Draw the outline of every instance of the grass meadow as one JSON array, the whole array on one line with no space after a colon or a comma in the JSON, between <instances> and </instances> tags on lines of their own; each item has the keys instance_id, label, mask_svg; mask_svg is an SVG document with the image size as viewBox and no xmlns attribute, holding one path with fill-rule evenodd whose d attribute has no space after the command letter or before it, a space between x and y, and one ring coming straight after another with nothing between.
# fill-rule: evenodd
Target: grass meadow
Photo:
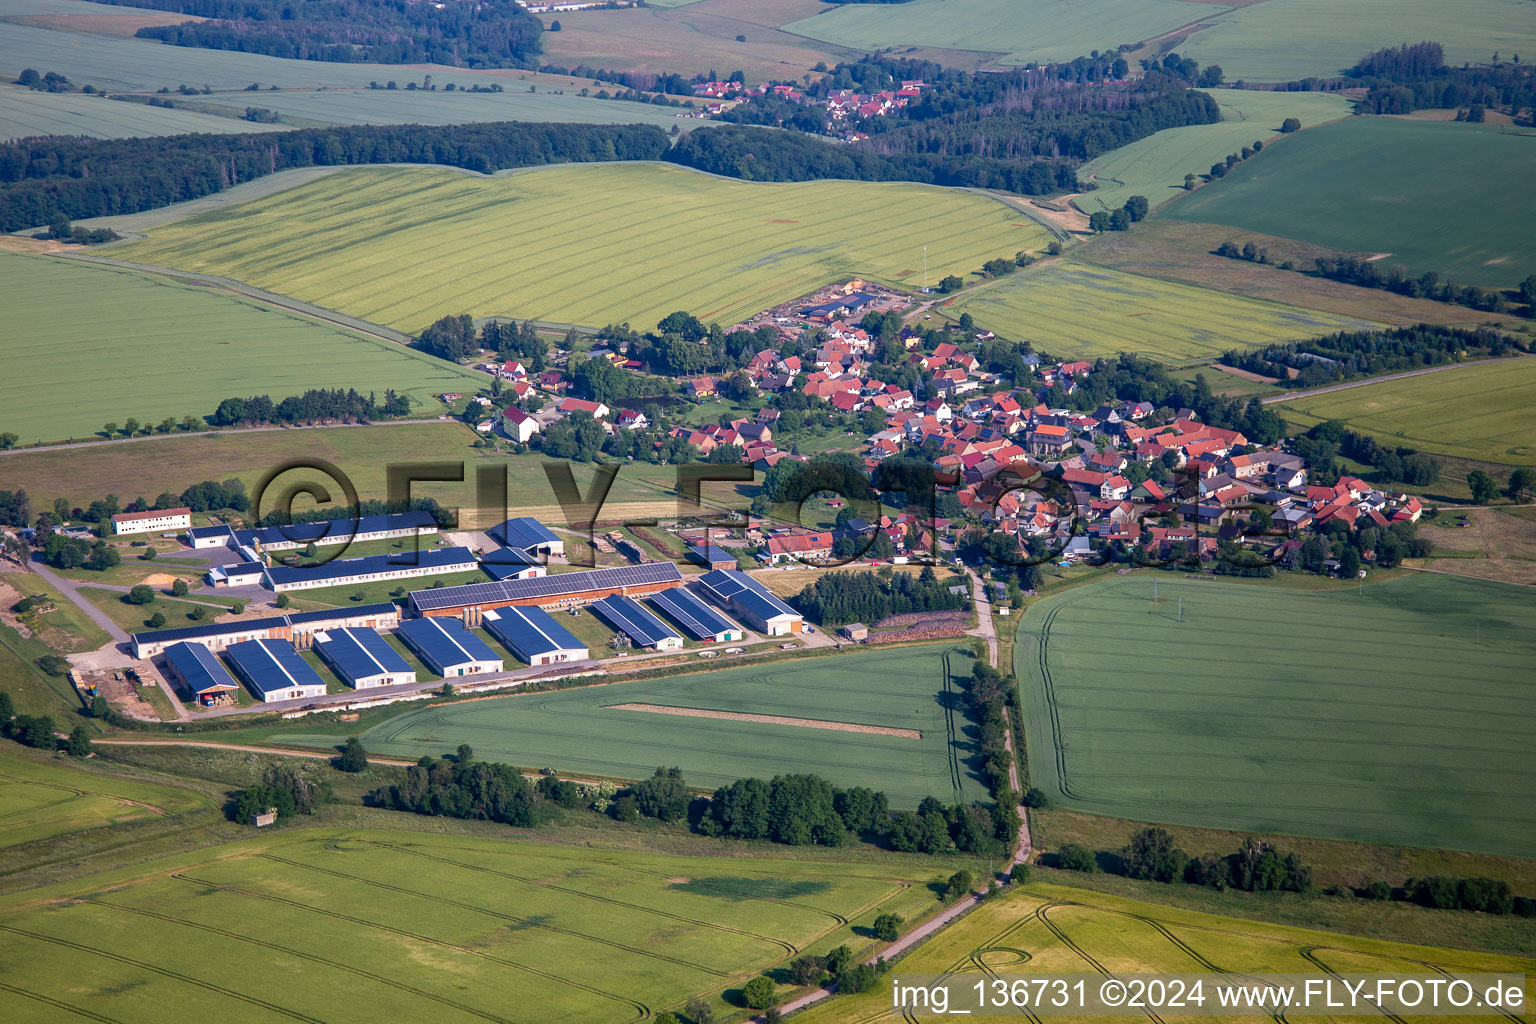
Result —
<instances>
[{"instance_id":1,"label":"grass meadow","mask_svg":"<svg viewBox=\"0 0 1536 1024\"><path fill-rule=\"evenodd\" d=\"M1401 445L1435 453L1490 462L1525 465L1536 465L1536 358L1518 358L1513 360L1455 368L1277 403L1273 409L1293 425L1304 429L1329 418L1345 420L1353 430L1377 437L1385 446Z\"/></svg>"},{"instance_id":2,"label":"grass meadow","mask_svg":"<svg viewBox=\"0 0 1536 1024\"><path fill-rule=\"evenodd\" d=\"M1363 320L1243 297L1067 260L1024 271L964 296L945 309L953 315L968 311L978 324L1011 340L1029 340L1038 348L1064 359L1089 359L1129 351L1170 364L1207 359L1234 347L1249 347L1369 325Z\"/></svg>"},{"instance_id":3,"label":"grass meadow","mask_svg":"<svg viewBox=\"0 0 1536 1024\"><path fill-rule=\"evenodd\" d=\"M150 425L165 418L210 415L224 397L269 393L276 400L315 387L353 387L364 393L392 388L407 394L418 411L442 408L434 393L472 388L479 375L389 342L365 337L230 295L125 270L55 258L0 253L0 286L6 294L6 315L0 325L0 351L6 355L7 370L0 378L0 430L18 433L22 444L91 435L109 421L122 425L131 417Z\"/></svg>"},{"instance_id":4,"label":"grass meadow","mask_svg":"<svg viewBox=\"0 0 1536 1024\"><path fill-rule=\"evenodd\" d=\"M655 1015L699 993L724 1010L720 997L764 968L847 941L862 949L872 917L888 910L910 918L934 907L931 862L869 864L769 858L683 856L364 829L275 833L110 874L97 875L0 901L0 931L6 936L8 985L0 986L0 1019L32 1020L45 1011L121 1020L372 1020L383 1005L394 1020L509 1022L536 1018L554 1024L631 1021Z\"/></svg>"},{"instance_id":5,"label":"grass meadow","mask_svg":"<svg viewBox=\"0 0 1536 1024\"><path fill-rule=\"evenodd\" d=\"M892 985L896 975L959 975L952 989L968 990L976 982L1001 976L1035 975L1079 974L1124 976L1147 973L1360 973L1505 972L1530 975L1536 963L1531 959L1391 942L1184 910L1063 885L1035 883L987 902L903 959L899 969L862 994L831 999L796 1018L807 1024L871 1024L878 1021L936 1022L955 1018L920 1012L908 1016L893 1008ZM1240 1020L1244 1017L1215 1014L1202 1020Z\"/></svg>"},{"instance_id":6,"label":"grass meadow","mask_svg":"<svg viewBox=\"0 0 1536 1024\"><path fill-rule=\"evenodd\" d=\"M624 320L646 328L678 308L723 325L837 279L860 276L911 286L920 285L926 244L930 279L973 271L988 259L1044 244L1046 231L996 200L922 185L843 182L768 184L714 178L669 165L627 164L548 168L489 179L436 169L369 169L340 173L277 195L151 231L148 239L116 250L129 259L220 274L414 333L445 314L503 315L599 326Z\"/></svg>"},{"instance_id":7,"label":"grass meadow","mask_svg":"<svg viewBox=\"0 0 1536 1024\"><path fill-rule=\"evenodd\" d=\"M1069 809L1178 824L1523 855L1536 843L1536 811L1518 795L1536 787L1536 768L1529 757L1536 721L1528 712L1529 666L1535 649L1536 601L1527 591L1499 584L1417 575L1364 585L1301 591L1270 581L1221 582L1150 572L1081 587L1035 603L1021 620L1014 660L1022 688L1032 781Z\"/></svg>"},{"instance_id":8,"label":"grass meadow","mask_svg":"<svg viewBox=\"0 0 1536 1024\"><path fill-rule=\"evenodd\" d=\"M911 809L930 794L947 802L985 799L986 792L971 763L977 748L961 711L948 709L960 677L969 675L972 660L966 650L934 645L850 653L831 658L792 659L761 665L425 708L396 716L363 733L368 750L387 756L442 755L467 742L483 759L621 779L646 778L656 767L678 765L692 786L714 788L741 777L768 777L789 772L812 772L842 786L862 785L886 791L895 807ZM612 709L630 702L841 722L921 731L921 739ZM298 732L273 736L287 743L331 747L336 737Z\"/></svg>"},{"instance_id":9,"label":"grass meadow","mask_svg":"<svg viewBox=\"0 0 1536 1024\"><path fill-rule=\"evenodd\" d=\"M282 126L249 122L236 117L117 101L76 93L50 93L34 91L17 86L0 86L0 140L45 135L64 135L110 138L160 136L190 133L241 133L282 130ZM247 96L241 109L252 100Z\"/></svg>"},{"instance_id":10,"label":"grass meadow","mask_svg":"<svg viewBox=\"0 0 1536 1024\"><path fill-rule=\"evenodd\" d=\"M515 121L617 124L642 123L685 127L698 123L679 118L677 109L627 101L602 100L542 87L536 93L512 82L503 93L475 93L464 90L352 90L284 91L253 97L247 93L217 94L198 101L240 112L249 104L271 108L298 124L318 123L348 125L408 123L438 125L474 122Z\"/></svg>"},{"instance_id":11,"label":"grass meadow","mask_svg":"<svg viewBox=\"0 0 1536 1024\"><path fill-rule=\"evenodd\" d=\"M0 746L0 848L79 831L159 815L177 813L198 804L198 798L186 791L154 784L102 776L27 753L10 753L17 748L8 743Z\"/></svg>"},{"instance_id":12,"label":"grass meadow","mask_svg":"<svg viewBox=\"0 0 1536 1024\"><path fill-rule=\"evenodd\" d=\"M1216 124L1167 129L1101 156L1083 166L1078 173L1079 180L1097 183L1097 189L1074 198L1074 205L1088 213L1119 208L1130 195L1144 195L1154 207L1187 194L1182 186L1186 173L1205 174L1212 164L1260 140L1267 146L1282 137L1278 129L1286 117L1296 117L1305 128L1349 115L1352 104L1338 94L1211 90L1223 113L1223 120Z\"/></svg>"},{"instance_id":13,"label":"grass meadow","mask_svg":"<svg viewBox=\"0 0 1536 1024\"><path fill-rule=\"evenodd\" d=\"M1173 0L936 0L916 0L906 3L886 5L848 4L782 26L784 31L859 51L916 46L1000 53L1004 64L1027 64L1070 59L1096 51L1157 36L1201 18L1218 14L1229 8L1215 4L1193 7Z\"/></svg>"},{"instance_id":14,"label":"grass meadow","mask_svg":"<svg viewBox=\"0 0 1536 1024\"><path fill-rule=\"evenodd\" d=\"M240 478L253 495L263 478L276 468L297 459L322 459L335 465L353 483L361 500L387 497L387 467L393 463L443 461L466 464L464 482L421 482L413 485L413 494L436 497L444 506L457 509L462 525L484 529L511 515L529 515L559 526L573 519L558 503L538 454L496 455L471 447L477 435L460 423L434 421L234 433L213 432L57 449L27 450L0 454L0 470L7 488L25 488L34 507L45 507L61 496L82 507L111 493L127 502L140 495L152 498L164 490L178 493L199 480ZM696 514L699 509L681 503L676 495L677 467L630 464L622 466L598 515L603 523L631 518ZM478 508L476 473L485 466L506 468L508 508ZM705 483L701 493L709 508L724 507L745 512L753 484ZM346 501L338 484L317 471L293 470L273 479L262 509L269 512L275 499L290 483L316 481L329 489L335 501ZM592 466L578 463L570 466L577 488L585 495L591 490ZM297 511L309 507L301 496L294 505Z\"/></svg>"},{"instance_id":15,"label":"grass meadow","mask_svg":"<svg viewBox=\"0 0 1536 1024\"><path fill-rule=\"evenodd\" d=\"M1230 226L1237 242L1247 230L1360 253L1385 254L1380 266L1404 265L1416 275L1431 270L1462 284L1513 287L1536 267L1536 197L1526 185L1536 148L1536 139L1493 126L1364 116L1318 127L1300 134L1169 207L1161 216Z\"/></svg>"},{"instance_id":16,"label":"grass meadow","mask_svg":"<svg viewBox=\"0 0 1536 1024\"><path fill-rule=\"evenodd\" d=\"M1487 62L1495 52L1507 59L1510 55L1536 52L1536 24L1522 0L1465 0L1449 5L1430 0L1351 0L1347 5L1323 0L1263 0L1208 20L1208 26L1178 46L1178 52L1203 64L1220 64L1229 80L1280 82L1312 76L1332 77L1372 51L1405 41L1433 40L1444 45L1447 65Z\"/></svg>"}]
</instances>

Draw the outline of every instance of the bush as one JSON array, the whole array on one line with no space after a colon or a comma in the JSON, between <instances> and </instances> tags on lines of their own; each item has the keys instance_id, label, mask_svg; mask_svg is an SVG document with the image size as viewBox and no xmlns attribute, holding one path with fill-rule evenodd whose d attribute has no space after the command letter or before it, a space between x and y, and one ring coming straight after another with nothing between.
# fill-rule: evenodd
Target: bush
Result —
<instances>
[{"instance_id":1,"label":"bush","mask_svg":"<svg viewBox=\"0 0 1536 1024\"><path fill-rule=\"evenodd\" d=\"M185 579L178 579L173 583L171 592L173 596L180 597L185 597L189 592L189 586Z\"/></svg>"},{"instance_id":2,"label":"bush","mask_svg":"<svg viewBox=\"0 0 1536 1024\"><path fill-rule=\"evenodd\" d=\"M65 676L70 669L70 662L62 656L53 654L38 657L35 662L40 669L53 676Z\"/></svg>"},{"instance_id":3,"label":"bush","mask_svg":"<svg viewBox=\"0 0 1536 1024\"><path fill-rule=\"evenodd\" d=\"M71 757L83 758L90 755L92 751L90 735L83 725L77 725L71 732L65 746L65 750Z\"/></svg>"},{"instance_id":4,"label":"bush","mask_svg":"<svg viewBox=\"0 0 1536 1024\"><path fill-rule=\"evenodd\" d=\"M162 612L156 611L146 620L146 624L152 629L158 629L163 628L166 624L166 618Z\"/></svg>"},{"instance_id":5,"label":"bush","mask_svg":"<svg viewBox=\"0 0 1536 1024\"><path fill-rule=\"evenodd\" d=\"M1032 871L1031 866L1026 863L1020 863L1013 865L1010 874L1010 882L1021 885L1027 883L1030 879Z\"/></svg>"},{"instance_id":6,"label":"bush","mask_svg":"<svg viewBox=\"0 0 1536 1024\"><path fill-rule=\"evenodd\" d=\"M352 773L364 772L368 767L367 753L359 736L353 736L348 739L343 751L336 761L336 766L339 770Z\"/></svg>"},{"instance_id":7,"label":"bush","mask_svg":"<svg viewBox=\"0 0 1536 1024\"><path fill-rule=\"evenodd\" d=\"M761 1010L766 1009L773 1005L775 998L775 985L771 979L760 974L743 985L742 995L745 1002L748 1007Z\"/></svg>"},{"instance_id":8,"label":"bush","mask_svg":"<svg viewBox=\"0 0 1536 1024\"><path fill-rule=\"evenodd\" d=\"M1363 898L1380 901L1386 901L1391 899L1393 890L1391 885L1384 881L1377 880L1362 888L1357 894Z\"/></svg>"},{"instance_id":9,"label":"bush","mask_svg":"<svg viewBox=\"0 0 1536 1024\"><path fill-rule=\"evenodd\" d=\"M1024 806L1035 809L1048 809L1051 804L1046 793L1037 787L1030 787L1024 795L1021 801Z\"/></svg>"},{"instance_id":10,"label":"bush","mask_svg":"<svg viewBox=\"0 0 1536 1024\"><path fill-rule=\"evenodd\" d=\"M1098 869L1096 857L1092 851L1082 844L1076 843L1068 843L1061 847L1058 853L1059 866L1064 869L1088 873L1095 873Z\"/></svg>"}]
</instances>

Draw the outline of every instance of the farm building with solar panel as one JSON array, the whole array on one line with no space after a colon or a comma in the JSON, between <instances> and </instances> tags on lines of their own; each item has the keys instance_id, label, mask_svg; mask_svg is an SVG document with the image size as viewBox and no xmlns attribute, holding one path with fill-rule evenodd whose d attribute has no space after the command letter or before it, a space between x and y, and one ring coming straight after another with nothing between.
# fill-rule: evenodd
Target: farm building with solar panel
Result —
<instances>
[{"instance_id":1,"label":"farm building with solar panel","mask_svg":"<svg viewBox=\"0 0 1536 1024\"><path fill-rule=\"evenodd\" d=\"M327 684L287 641L267 639L246 641L232 645L225 650L225 655L236 674L259 701L270 702L324 696Z\"/></svg>"},{"instance_id":2,"label":"farm building with solar panel","mask_svg":"<svg viewBox=\"0 0 1536 1024\"><path fill-rule=\"evenodd\" d=\"M564 540L538 521L530 517L511 518L487 531L488 535L499 544L522 551L530 555L542 554L554 557L564 557Z\"/></svg>"},{"instance_id":3,"label":"farm building with solar panel","mask_svg":"<svg viewBox=\"0 0 1536 1024\"><path fill-rule=\"evenodd\" d=\"M648 611L633 599L619 595L613 595L593 603L590 609L612 627L628 636L636 647L648 650L661 651L681 649L684 645L683 638L652 613Z\"/></svg>"},{"instance_id":4,"label":"farm building with solar panel","mask_svg":"<svg viewBox=\"0 0 1536 1024\"><path fill-rule=\"evenodd\" d=\"M400 622L398 636L433 672L442 677L460 677L503 671L505 663L482 639L453 618L419 618Z\"/></svg>"},{"instance_id":5,"label":"farm building with solar panel","mask_svg":"<svg viewBox=\"0 0 1536 1024\"><path fill-rule=\"evenodd\" d=\"M375 631L363 628L343 628L315 633L314 649L353 689L360 689L417 682L416 671Z\"/></svg>"},{"instance_id":6,"label":"farm building with solar panel","mask_svg":"<svg viewBox=\"0 0 1536 1024\"><path fill-rule=\"evenodd\" d=\"M168 678L204 706L232 703L239 688L236 681L208 648L199 643L179 642L166 649L165 658Z\"/></svg>"},{"instance_id":7,"label":"farm building with solar panel","mask_svg":"<svg viewBox=\"0 0 1536 1024\"><path fill-rule=\"evenodd\" d=\"M590 603L611 595L642 596L681 585L683 578L677 566L669 562L549 575L535 579L480 583L416 591L409 595L410 608L415 615L460 618L470 625L478 625L485 610L510 606L566 607Z\"/></svg>"},{"instance_id":8,"label":"farm building with solar panel","mask_svg":"<svg viewBox=\"0 0 1536 1024\"><path fill-rule=\"evenodd\" d=\"M266 571L266 587L278 593L305 589L419 578L427 576L468 571L478 567L477 559L470 549L463 547L450 547L389 555L377 555L336 560L313 566L271 566Z\"/></svg>"},{"instance_id":9,"label":"farm building with solar panel","mask_svg":"<svg viewBox=\"0 0 1536 1024\"><path fill-rule=\"evenodd\" d=\"M648 601L679 626L695 640L710 642L731 642L744 640L745 631L719 611L711 607L685 586L653 594Z\"/></svg>"},{"instance_id":10,"label":"farm building with solar panel","mask_svg":"<svg viewBox=\"0 0 1536 1024\"><path fill-rule=\"evenodd\" d=\"M517 657L532 666L583 660L589 658L589 648L539 607L511 606L484 612L483 626Z\"/></svg>"},{"instance_id":11,"label":"farm building with solar panel","mask_svg":"<svg viewBox=\"0 0 1536 1024\"><path fill-rule=\"evenodd\" d=\"M717 605L729 611L757 631L773 636L801 632L804 626L803 617L744 572L726 570L715 570L704 574L691 583L690 587Z\"/></svg>"}]
</instances>

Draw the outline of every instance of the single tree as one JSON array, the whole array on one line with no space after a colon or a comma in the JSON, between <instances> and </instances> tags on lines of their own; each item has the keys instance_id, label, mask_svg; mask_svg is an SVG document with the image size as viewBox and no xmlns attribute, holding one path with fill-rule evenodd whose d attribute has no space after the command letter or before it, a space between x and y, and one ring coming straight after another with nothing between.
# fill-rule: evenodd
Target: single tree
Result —
<instances>
[{"instance_id":1,"label":"single tree","mask_svg":"<svg viewBox=\"0 0 1536 1024\"><path fill-rule=\"evenodd\" d=\"M141 559L145 561L153 561L158 555L158 551L152 546L148 546L141 555Z\"/></svg>"},{"instance_id":2,"label":"single tree","mask_svg":"<svg viewBox=\"0 0 1536 1024\"><path fill-rule=\"evenodd\" d=\"M1481 505L1489 504L1498 496L1499 490L1495 481L1488 473L1480 469L1476 469L1467 474L1467 482L1474 503Z\"/></svg>"},{"instance_id":3,"label":"single tree","mask_svg":"<svg viewBox=\"0 0 1536 1024\"><path fill-rule=\"evenodd\" d=\"M359 736L349 737L341 754L336 761L336 767L342 771L356 773L365 771L369 764L366 750Z\"/></svg>"},{"instance_id":4,"label":"single tree","mask_svg":"<svg viewBox=\"0 0 1536 1024\"><path fill-rule=\"evenodd\" d=\"M893 942L899 937L899 930L903 920L899 915L892 913L886 913L877 916L873 923L874 937L880 941Z\"/></svg>"},{"instance_id":5,"label":"single tree","mask_svg":"<svg viewBox=\"0 0 1536 1024\"><path fill-rule=\"evenodd\" d=\"M713 1024L715 1017L712 1005L709 1001L695 995L687 1001L684 1008L684 1015L694 1024Z\"/></svg>"},{"instance_id":6,"label":"single tree","mask_svg":"<svg viewBox=\"0 0 1536 1024\"><path fill-rule=\"evenodd\" d=\"M472 747L468 744L461 744L456 748L455 758L455 762L461 765L470 763L473 759L473 752Z\"/></svg>"},{"instance_id":7,"label":"single tree","mask_svg":"<svg viewBox=\"0 0 1536 1024\"><path fill-rule=\"evenodd\" d=\"M165 616L162 612L156 611L146 620L146 624L152 629L159 629L164 627L167 621Z\"/></svg>"},{"instance_id":8,"label":"single tree","mask_svg":"<svg viewBox=\"0 0 1536 1024\"><path fill-rule=\"evenodd\" d=\"M1523 501L1530 497L1532 491L1536 489L1536 472L1527 467L1519 467L1512 472L1508 481L1507 492L1514 501Z\"/></svg>"},{"instance_id":9,"label":"single tree","mask_svg":"<svg viewBox=\"0 0 1536 1024\"><path fill-rule=\"evenodd\" d=\"M748 1007L755 1009L762 1010L772 1006L775 998L775 985L771 979L762 974L750 980L743 986L742 993L743 999Z\"/></svg>"},{"instance_id":10,"label":"single tree","mask_svg":"<svg viewBox=\"0 0 1536 1024\"><path fill-rule=\"evenodd\" d=\"M109 717L111 712L109 703L104 696L97 694L92 699L90 713L93 718L101 719L105 719Z\"/></svg>"},{"instance_id":11,"label":"single tree","mask_svg":"<svg viewBox=\"0 0 1536 1024\"><path fill-rule=\"evenodd\" d=\"M1097 861L1092 851L1082 844L1074 843L1067 843L1060 848L1057 855L1060 867L1064 869L1088 873L1093 873L1097 871Z\"/></svg>"},{"instance_id":12,"label":"single tree","mask_svg":"<svg viewBox=\"0 0 1536 1024\"><path fill-rule=\"evenodd\" d=\"M185 579L178 579L173 582L171 591L172 595L178 597L185 597L189 592L189 587Z\"/></svg>"},{"instance_id":13,"label":"single tree","mask_svg":"<svg viewBox=\"0 0 1536 1024\"><path fill-rule=\"evenodd\" d=\"M953 874L946 883L945 898L949 900L953 900L970 894L973 887L974 881L972 874L968 870L961 869Z\"/></svg>"},{"instance_id":14,"label":"single tree","mask_svg":"<svg viewBox=\"0 0 1536 1024\"><path fill-rule=\"evenodd\" d=\"M145 605L151 603L155 598L155 593L153 588L146 584L139 584L132 587L125 596L125 600L129 603L137 605Z\"/></svg>"},{"instance_id":15,"label":"single tree","mask_svg":"<svg viewBox=\"0 0 1536 1024\"><path fill-rule=\"evenodd\" d=\"M1089 228L1096 234L1100 234L1110 229L1111 225L1111 219L1110 215L1107 211L1099 210L1090 215L1089 222Z\"/></svg>"},{"instance_id":16,"label":"single tree","mask_svg":"<svg viewBox=\"0 0 1536 1024\"><path fill-rule=\"evenodd\" d=\"M89 731L82 725L78 725L71 731L65 746L66 751L71 757L83 758L90 755L92 751L92 746Z\"/></svg>"},{"instance_id":17,"label":"single tree","mask_svg":"<svg viewBox=\"0 0 1536 1024\"><path fill-rule=\"evenodd\" d=\"M1280 131L1287 134L1300 130L1301 126L1299 119L1292 117L1288 117L1283 120Z\"/></svg>"}]
</instances>

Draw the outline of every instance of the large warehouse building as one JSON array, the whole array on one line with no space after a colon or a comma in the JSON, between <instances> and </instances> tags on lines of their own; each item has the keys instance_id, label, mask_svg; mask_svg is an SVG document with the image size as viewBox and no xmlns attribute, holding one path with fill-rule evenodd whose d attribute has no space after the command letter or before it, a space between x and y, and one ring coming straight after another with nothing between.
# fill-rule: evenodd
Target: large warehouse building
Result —
<instances>
[{"instance_id":1,"label":"large warehouse building","mask_svg":"<svg viewBox=\"0 0 1536 1024\"><path fill-rule=\"evenodd\" d=\"M290 644L284 641L268 639L247 641L229 646L224 653L237 674L259 700L266 702L318 697L326 694L326 684Z\"/></svg>"},{"instance_id":2,"label":"large warehouse building","mask_svg":"<svg viewBox=\"0 0 1536 1024\"><path fill-rule=\"evenodd\" d=\"M208 648L198 643L180 642L167 647L165 660L169 680L207 707L233 698L240 686Z\"/></svg>"},{"instance_id":3,"label":"large warehouse building","mask_svg":"<svg viewBox=\"0 0 1536 1024\"><path fill-rule=\"evenodd\" d=\"M801 632L804 624L802 616L745 573L728 570L715 570L704 574L691 584L690 588L730 612L757 631L770 635L782 635Z\"/></svg>"},{"instance_id":4,"label":"large warehouse building","mask_svg":"<svg viewBox=\"0 0 1536 1024\"><path fill-rule=\"evenodd\" d=\"M421 618L402 621L397 634L435 673L446 678L501 672L505 662L482 640L457 620L449 618Z\"/></svg>"},{"instance_id":5,"label":"large warehouse building","mask_svg":"<svg viewBox=\"0 0 1536 1024\"><path fill-rule=\"evenodd\" d=\"M312 634L321 630L356 626L377 629L392 628L399 623L399 609L392 603L379 603L251 619L136 633L130 637L134 658L143 659L154 658L175 643L192 640L215 652L244 641L271 639L291 640L299 647L307 647Z\"/></svg>"},{"instance_id":6,"label":"large warehouse building","mask_svg":"<svg viewBox=\"0 0 1536 1024\"><path fill-rule=\"evenodd\" d=\"M511 606L565 607L592 602L614 594L626 596L642 596L681 585L683 577L674 563L658 563L549 575L535 579L480 583L416 591L410 594L410 607L416 615L439 617L444 616L462 618L469 626L478 625L484 610Z\"/></svg>"},{"instance_id":7,"label":"large warehouse building","mask_svg":"<svg viewBox=\"0 0 1536 1024\"><path fill-rule=\"evenodd\" d=\"M683 638L656 616L628 597L614 595L593 603L590 609L597 615L615 629L629 637L634 646L647 650L662 651L681 649L684 645Z\"/></svg>"},{"instance_id":8,"label":"large warehouse building","mask_svg":"<svg viewBox=\"0 0 1536 1024\"><path fill-rule=\"evenodd\" d=\"M556 557L564 557L564 540L535 519L528 517L511 518L486 532L489 536L503 546L513 548L531 555L543 554Z\"/></svg>"},{"instance_id":9,"label":"large warehouse building","mask_svg":"<svg viewBox=\"0 0 1536 1024\"><path fill-rule=\"evenodd\" d=\"M404 513L366 516L353 520L345 519L254 529L235 529L226 525L195 528L188 531L188 538L193 548L234 547L249 547L255 550L276 551L296 550L312 543L320 547L352 542L356 543L437 534L438 526L432 516L423 510Z\"/></svg>"},{"instance_id":10,"label":"large warehouse building","mask_svg":"<svg viewBox=\"0 0 1536 1024\"><path fill-rule=\"evenodd\" d=\"M269 567L265 573L266 587L278 593L298 590L412 579L441 574L469 571L479 567L474 553L466 547L450 547L410 552L400 555L378 555L334 560L320 565L301 567L278 565Z\"/></svg>"},{"instance_id":11,"label":"large warehouse building","mask_svg":"<svg viewBox=\"0 0 1536 1024\"><path fill-rule=\"evenodd\" d=\"M378 632L364 628L342 628L315 633L314 638L315 651L354 689L360 689L417 682L417 676L404 659Z\"/></svg>"},{"instance_id":12,"label":"large warehouse building","mask_svg":"<svg viewBox=\"0 0 1536 1024\"><path fill-rule=\"evenodd\" d=\"M518 657L532 666L588 659L589 649L545 611L537 607L508 606L503 608L485 611L483 618L485 628Z\"/></svg>"},{"instance_id":13,"label":"large warehouse building","mask_svg":"<svg viewBox=\"0 0 1536 1024\"><path fill-rule=\"evenodd\" d=\"M732 622L716 609L709 606L687 587L679 587L652 595L650 601L697 641L732 642L743 640L745 634L740 626Z\"/></svg>"}]
</instances>

